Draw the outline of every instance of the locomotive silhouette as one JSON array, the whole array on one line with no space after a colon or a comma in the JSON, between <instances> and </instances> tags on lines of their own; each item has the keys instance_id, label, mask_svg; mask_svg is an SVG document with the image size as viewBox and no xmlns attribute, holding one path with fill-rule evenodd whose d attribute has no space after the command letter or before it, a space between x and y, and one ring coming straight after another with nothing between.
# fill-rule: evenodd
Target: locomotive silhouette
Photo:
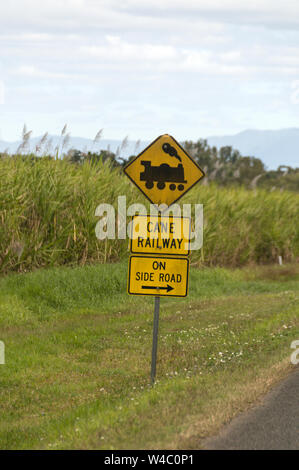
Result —
<instances>
[{"instance_id":1,"label":"locomotive silhouette","mask_svg":"<svg viewBox=\"0 0 299 470\"><path fill-rule=\"evenodd\" d=\"M171 191L172 190L178 189L179 191L183 191L184 187L184 183L188 183L184 178L184 170L183 166L180 162L177 167L170 167L167 163L163 163L158 166L151 166L151 161L142 160L141 163L144 167L144 171L140 173L140 181L145 181L146 188L151 189L154 187L154 182L157 182L157 189L162 190L166 187L166 183L170 183L169 187ZM179 183L178 186L174 183Z\"/></svg>"}]
</instances>

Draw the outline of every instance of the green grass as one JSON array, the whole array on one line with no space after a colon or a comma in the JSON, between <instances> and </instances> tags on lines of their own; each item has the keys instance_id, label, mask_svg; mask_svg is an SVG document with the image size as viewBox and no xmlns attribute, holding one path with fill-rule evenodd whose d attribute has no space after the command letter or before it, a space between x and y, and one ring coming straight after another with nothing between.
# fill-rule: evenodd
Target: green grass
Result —
<instances>
[{"instance_id":1,"label":"green grass","mask_svg":"<svg viewBox=\"0 0 299 470\"><path fill-rule=\"evenodd\" d=\"M127 262L74 268L50 268L26 274L14 274L0 279L0 338L6 345L6 365L0 365L0 449L48 448L101 448L108 449L151 448L192 448L200 446L200 439L212 432L253 401L288 368L291 341L299 338L298 320L299 274L298 265L257 267L232 270L221 268L191 269L190 294L186 299L161 298L161 308L158 353L157 382L153 389L149 384L152 336L153 298L128 296L126 290Z\"/></svg>"},{"instance_id":2,"label":"green grass","mask_svg":"<svg viewBox=\"0 0 299 470\"><path fill-rule=\"evenodd\" d=\"M111 203L116 209L118 196L126 196L127 207L136 202L148 205L143 195L120 171L100 162L96 165L88 163L79 166L65 161L41 158L33 163L29 157L19 158L0 158L0 273L7 273L12 271L25 272L36 268L63 265L83 265L94 262L102 263L119 261L127 257L128 240L112 240L98 241L95 235L95 227L98 219L95 215L96 207L102 203ZM266 263L277 262L278 256L282 256L284 262L293 262L299 258L299 194L285 191L249 190L241 188L221 188L214 185L204 186L204 179L182 198L182 203L202 203L204 207L204 248L192 253L192 262L197 265L240 266L250 263Z\"/></svg>"}]
</instances>

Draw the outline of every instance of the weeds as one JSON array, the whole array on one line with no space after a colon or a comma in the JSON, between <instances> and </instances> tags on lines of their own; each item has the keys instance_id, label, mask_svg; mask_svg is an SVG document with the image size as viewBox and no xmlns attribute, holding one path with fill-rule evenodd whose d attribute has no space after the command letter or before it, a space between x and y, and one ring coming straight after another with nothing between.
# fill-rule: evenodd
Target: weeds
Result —
<instances>
[{"instance_id":1,"label":"weeds","mask_svg":"<svg viewBox=\"0 0 299 470\"><path fill-rule=\"evenodd\" d=\"M21 272L44 266L65 265L81 265L94 262L112 262L123 259L128 253L128 240L97 240L95 233L96 218L95 209L101 202L110 203L117 207L117 196L126 195L128 205L137 202L147 203L139 191L124 177L120 168L113 168L108 160L86 161L79 165L71 164L66 160L47 158L38 158L34 155L2 157L0 161L0 272L17 271ZM183 197L182 203L202 203L204 207L204 242L203 249L192 253L192 264L237 266L253 263L265 263L276 262L279 254L285 262L297 260L299 253L299 197L297 193L274 191L270 192L262 189L248 190L241 188L221 188L213 183L206 186L199 184Z\"/></svg>"}]
</instances>

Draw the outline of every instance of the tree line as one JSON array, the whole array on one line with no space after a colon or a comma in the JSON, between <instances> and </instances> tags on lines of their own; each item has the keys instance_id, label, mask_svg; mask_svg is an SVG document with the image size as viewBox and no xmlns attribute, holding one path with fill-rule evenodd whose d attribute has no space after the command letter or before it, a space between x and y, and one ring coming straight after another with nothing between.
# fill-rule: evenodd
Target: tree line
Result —
<instances>
[{"instance_id":1,"label":"tree line","mask_svg":"<svg viewBox=\"0 0 299 470\"><path fill-rule=\"evenodd\" d=\"M206 175L202 182L205 185L214 182L221 186L242 186L253 189L257 187L262 187L271 190L278 189L282 190L299 191L299 168L294 168L285 165L281 165L275 170L267 170L264 164L260 159L253 156L244 156L237 150L230 146L225 146L218 149L214 146L209 146L207 140L200 138L197 142L189 141L180 143L187 152L198 164L202 168ZM122 151L127 147L127 137L119 149L114 153L110 149L95 151L84 151L73 149L63 152L67 140L69 136L63 129L61 145L57 147L54 156L48 151L49 145L44 152L40 153L42 145L36 146L36 153L24 153L30 136L24 126L23 137L23 141L14 158L29 158L33 161L38 158L62 158L74 164L81 164L85 162L96 163L100 161L109 163L113 167L117 167L121 169L137 155L132 155L127 158L121 157ZM0 158L11 157L7 152L0 153ZM98 141L102 131L99 131L94 141L95 145ZM47 133L41 140L41 145L47 141ZM138 153L136 145L136 154Z\"/></svg>"},{"instance_id":2,"label":"tree line","mask_svg":"<svg viewBox=\"0 0 299 470\"><path fill-rule=\"evenodd\" d=\"M284 190L299 191L299 168L294 168L285 165L281 165L275 170L267 170L264 164L260 159L253 156L242 156L239 151L230 146L224 146L219 149L209 146L206 139L200 139L196 142L186 141L181 144L187 152L198 164L202 168L206 176L201 184L207 184L214 182L221 186L241 185L248 188L262 187L270 190L279 189ZM109 161L112 166L122 168L136 156L134 155L124 159L120 155L109 150L102 150L98 152L84 152L72 149L68 151L63 157L74 163L79 164L85 161L93 162L104 161Z\"/></svg>"}]
</instances>

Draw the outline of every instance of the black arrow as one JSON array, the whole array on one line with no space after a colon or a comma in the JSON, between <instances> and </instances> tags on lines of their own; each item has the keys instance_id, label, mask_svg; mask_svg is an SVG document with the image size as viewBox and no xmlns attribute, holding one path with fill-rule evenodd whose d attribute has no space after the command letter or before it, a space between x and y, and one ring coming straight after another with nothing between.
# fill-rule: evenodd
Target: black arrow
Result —
<instances>
[{"instance_id":1,"label":"black arrow","mask_svg":"<svg viewBox=\"0 0 299 470\"><path fill-rule=\"evenodd\" d=\"M142 286L142 289L152 289L167 290L167 292L168 292L174 289L174 288L167 284L167 287L153 286Z\"/></svg>"}]
</instances>

